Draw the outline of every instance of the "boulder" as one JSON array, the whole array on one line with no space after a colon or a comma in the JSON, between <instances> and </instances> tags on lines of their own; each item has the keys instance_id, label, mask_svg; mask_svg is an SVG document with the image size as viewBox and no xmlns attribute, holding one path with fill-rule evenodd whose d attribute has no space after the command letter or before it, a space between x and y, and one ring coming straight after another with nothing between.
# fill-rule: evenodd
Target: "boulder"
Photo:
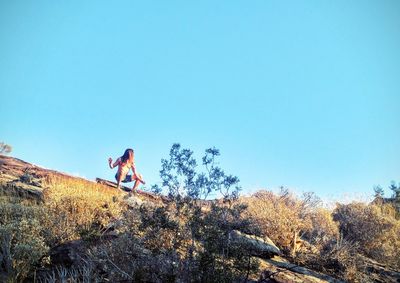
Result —
<instances>
[{"instance_id":1,"label":"boulder","mask_svg":"<svg viewBox=\"0 0 400 283\"><path fill-rule=\"evenodd\" d=\"M136 195L131 193L125 200L125 201L129 207L134 208L140 207L143 204L148 202L142 200L137 196Z\"/></svg>"},{"instance_id":2,"label":"boulder","mask_svg":"<svg viewBox=\"0 0 400 283\"><path fill-rule=\"evenodd\" d=\"M131 194L136 194L138 197L139 195L143 198L154 203L158 203L163 204L169 203L171 200L166 197L162 195L159 195L141 190L135 190L135 192L132 192L132 189L126 186L122 185L121 185L120 189ZM111 188L117 188L117 183L115 182L99 178L96 178L96 182Z\"/></svg>"},{"instance_id":3,"label":"boulder","mask_svg":"<svg viewBox=\"0 0 400 283\"><path fill-rule=\"evenodd\" d=\"M80 255L82 255L85 248L84 242L81 240L74 240L76 241L72 241L61 244L51 249L49 253L51 262L53 265L57 265L70 266L78 263L80 258Z\"/></svg>"},{"instance_id":4,"label":"boulder","mask_svg":"<svg viewBox=\"0 0 400 283\"><path fill-rule=\"evenodd\" d=\"M18 180L15 180L9 181L5 178L0 177L0 194L13 196L17 196L23 198L35 200L39 202L43 201L43 188L38 186L24 183Z\"/></svg>"},{"instance_id":5,"label":"boulder","mask_svg":"<svg viewBox=\"0 0 400 283\"><path fill-rule=\"evenodd\" d=\"M268 259L276 255L281 255L281 252L277 246L268 237L264 238L259 237L252 235L246 234L236 230L233 230L230 234L232 241L237 242L243 245L248 252L253 256L261 258Z\"/></svg>"},{"instance_id":6,"label":"boulder","mask_svg":"<svg viewBox=\"0 0 400 283\"><path fill-rule=\"evenodd\" d=\"M344 282L327 275L290 263L283 259L279 257L274 257L274 258L261 261L261 266L264 270L259 279L258 282L291 283L302 283L306 282L313 283L344 283Z\"/></svg>"},{"instance_id":7,"label":"boulder","mask_svg":"<svg viewBox=\"0 0 400 283\"><path fill-rule=\"evenodd\" d=\"M360 256L363 260L363 261L368 279L374 282L385 282L396 283L400 282L400 271L398 268L396 269L388 265L380 263L364 256Z\"/></svg>"}]
</instances>

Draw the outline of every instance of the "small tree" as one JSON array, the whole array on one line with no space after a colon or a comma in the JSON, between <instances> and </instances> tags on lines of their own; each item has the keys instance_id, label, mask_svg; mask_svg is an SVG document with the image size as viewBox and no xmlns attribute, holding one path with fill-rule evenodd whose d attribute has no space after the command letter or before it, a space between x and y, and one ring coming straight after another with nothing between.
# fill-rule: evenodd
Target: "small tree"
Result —
<instances>
[{"instance_id":1,"label":"small tree","mask_svg":"<svg viewBox=\"0 0 400 283\"><path fill-rule=\"evenodd\" d=\"M374 188L374 192L375 192L374 196L376 199L380 199L383 198L384 194L384 191L382 187L378 185L379 186L375 186Z\"/></svg>"},{"instance_id":2,"label":"small tree","mask_svg":"<svg viewBox=\"0 0 400 283\"><path fill-rule=\"evenodd\" d=\"M12 147L10 145L3 143L5 142L0 142L0 154L8 154L12 151Z\"/></svg>"},{"instance_id":3,"label":"small tree","mask_svg":"<svg viewBox=\"0 0 400 283\"><path fill-rule=\"evenodd\" d=\"M400 182L397 186L395 181L392 181L389 187L389 188L392 192L392 199L393 197L396 201L400 201Z\"/></svg>"},{"instance_id":4,"label":"small tree","mask_svg":"<svg viewBox=\"0 0 400 283\"><path fill-rule=\"evenodd\" d=\"M176 250L181 252L180 271L183 281L208 282L231 282L235 279L247 277L249 273L257 267L256 262L236 243L231 242L230 233L234 230L250 230L250 221L242 220L241 214L245 208L236 202L239 190L239 178L226 174L221 168L216 165L216 159L220 154L218 149L214 148L206 149L202 162L205 171L198 171L197 162L191 150L181 148L180 144L174 144L170 150L169 159L161 159L162 167L160 174L162 185L152 187L153 191L159 193L165 191L171 200L168 210L172 212L177 224L170 227L174 232L172 247ZM221 200L208 201L207 199L211 193L217 193L221 195Z\"/></svg>"}]
</instances>

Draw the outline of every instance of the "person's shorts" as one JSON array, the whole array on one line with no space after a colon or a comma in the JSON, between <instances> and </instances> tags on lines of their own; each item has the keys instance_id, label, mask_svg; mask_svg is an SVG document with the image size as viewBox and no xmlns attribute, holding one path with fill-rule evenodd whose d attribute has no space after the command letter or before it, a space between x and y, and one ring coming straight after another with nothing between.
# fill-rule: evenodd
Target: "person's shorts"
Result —
<instances>
[{"instance_id":1,"label":"person's shorts","mask_svg":"<svg viewBox=\"0 0 400 283\"><path fill-rule=\"evenodd\" d=\"M121 181L121 182L126 183L131 182L133 181L132 176L133 175L126 175L124 179L122 180ZM115 176L115 178L118 182L118 176L119 178L118 172Z\"/></svg>"}]
</instances>

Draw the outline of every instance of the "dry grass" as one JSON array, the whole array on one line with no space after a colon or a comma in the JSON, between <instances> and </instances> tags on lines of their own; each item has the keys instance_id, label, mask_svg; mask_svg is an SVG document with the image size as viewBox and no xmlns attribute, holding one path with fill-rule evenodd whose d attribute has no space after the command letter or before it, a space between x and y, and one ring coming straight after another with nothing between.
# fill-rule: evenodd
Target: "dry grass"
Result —
<instances>
[{"instance_id":1,"label":"dry grass","mask_svg":"<svg viewBox=\"0 0 400 283\"><path fill-rule=\"evenodd\" d=\"M41 258L46 255L50 248L66 241L82 238L91 239L90 236L98 236L108 224L121 217L127 206L121 200L125 194L123 192L84 180L65 176L51 175L42 183L45 188L43 202L21 198L21 195L0 195L0 265L4 266L4 272L0 273L0 282L22 282L28 275L32 274L34 266L38 264Z\"/></svg>"},{"instance_id":2,"label":"dry grass","mask_svg":"<svg viewBox=\"0 0 400 283\"><path fill-rule=\"evenodd\" d=\"M42 204L15 196L0 196L0 248L10 251L1 264L8 268L8 279L22 280L32 273L33 267L50 248L66 241L80 239L92 239L92 236L99 236L109 224L121 219L118 230L121 236L112 241L98 245L93 245L91 252L93 262L102 262L117 273L109 277L117 280L130 279L167 281L185 271L186 249L190 247L190 226L185 226L188 218L193 216L193 211L175 214L176 207L161 207L128 209L124 197L124 192L82 179L56 175L52 175L44 182L45 190ZM244 215L256 223L262 235L270 237L279 247L288 252L292 251L295 237L305 239L315 250L299 250L294 260L309 267L341 278L349 282L362 282L369 274L364 269L364 255L394 266L399 267L400 249L400 220L396 218L396 212L393 206L386 204L375 205L362 203L338 204L333 212L316 205L311 198L299 198L287 192L275 194L266 190L240 200L249 207ZM219 209L210 214L214 210L206 211L210 218L199 219L198 225L210 224L219 228ZM231 224L241 214L232 214ZM63 277L53 270L49 276ZM211 229L209 239L217 232ZM175 266L176 262L182 262L180 269ZM155 274L157 268L162 271ZM217 241L210 240L211 245ZM82 272L70 269L76 273ZM85 277L80 273L79 278ZM305 241L299 241L304 245Z\"/></svg>"},{"instance_id":3,"label":"dry grass","mask_svg":"<svg viewBox=\"0 0 400 283\"><path fill-rule=\"evenodd\" d=\"M124 193L115 189L111 189L106 186L80 179L55 176L50 176L46 182L45 186L47 187L44 192L45 200L44 205L48 211L49 216L48 218L49 238L52 238L51 244L57 244L69 240L73 240L92 233L98 233L113 220L120 218L126 206L121 202Z\"/></svg>"}]
</instances>

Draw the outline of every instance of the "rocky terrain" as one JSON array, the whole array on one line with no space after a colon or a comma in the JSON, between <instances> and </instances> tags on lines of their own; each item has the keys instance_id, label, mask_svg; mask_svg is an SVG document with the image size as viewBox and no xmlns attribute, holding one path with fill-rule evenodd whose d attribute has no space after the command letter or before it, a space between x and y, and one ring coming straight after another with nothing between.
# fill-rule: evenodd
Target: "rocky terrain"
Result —
<instances>
[{"instance_id":1,"label":"rocky terrain","mask_svg":"<svg viewBox=\"0 0 400 283\"><path fill-rule=\"evenodd\" d=\"M247 282L313 282L317 283L328 282L343 282L335 278L292 263L270 239L247 234L243 231L235 230L230 234L232 241L240 242L248 250L252 257L258 257L261 263L261 273L253 278L247 278ZM5 196L10 196L33 200L39 204L45 201L45 180L50 176L57 176L69 179L78 179L83 182L96 183L53 170L45 169L16 158L0 155L0 195ZM98 243L115 239L120 236L117 229L118 219L109 224L101 235L97 235L95 240L88 243L81 239L64 242L49 249L48 254L50 260L49 265L58 266L70 266L75 264L83 257L87 251ZM125 204L129 207L163 206L170 200L166 197L138 190L136 193L122 192ZM375 261L370 260L366 262L366 267L369 271L371 282L400 282L400 273ZM7 252L3 248L0 252L0 278L7 278L8 267ZM115 183L106 180L98 179L97 181L100 185L109 190L116 190ZM36 272L40 273L42 269L38 268ZM33 279L31 275L28 281Z\"/></svg>"}]
</instances>

